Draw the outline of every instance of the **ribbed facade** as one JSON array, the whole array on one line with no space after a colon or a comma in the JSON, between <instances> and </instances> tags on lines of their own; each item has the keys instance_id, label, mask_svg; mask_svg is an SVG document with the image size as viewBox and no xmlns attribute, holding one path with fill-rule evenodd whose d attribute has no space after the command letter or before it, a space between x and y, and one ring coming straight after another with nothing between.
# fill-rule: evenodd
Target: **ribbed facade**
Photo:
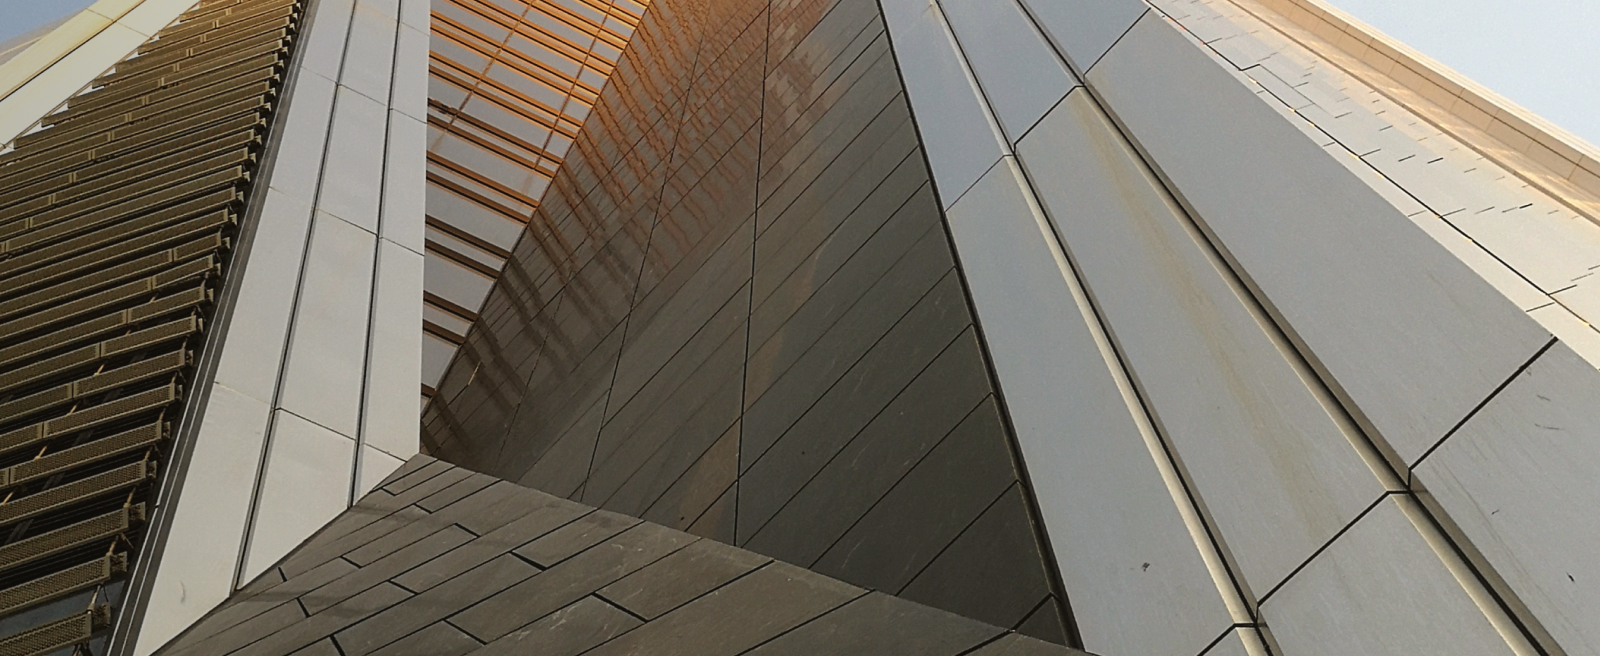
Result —
<instances>
[{"instance_id":1,"label":"ribbed facade","mask_svg":"<svg viewBox=\"0 0 1600 656\"><path fill-rule=\"evenodd\" d=\"M298 1L211 1L194 8L24 136L20 136L0 162L0 394L0 489L4 541L0 548L0 654L40 654L87 641L108 625L124 600L125 577L137 562L162 475L170 468L173 438L183 431L184 404L192 399L195 374L242 214L250 201L257 165L302 12Z\"/></svg>"}]
</instances>

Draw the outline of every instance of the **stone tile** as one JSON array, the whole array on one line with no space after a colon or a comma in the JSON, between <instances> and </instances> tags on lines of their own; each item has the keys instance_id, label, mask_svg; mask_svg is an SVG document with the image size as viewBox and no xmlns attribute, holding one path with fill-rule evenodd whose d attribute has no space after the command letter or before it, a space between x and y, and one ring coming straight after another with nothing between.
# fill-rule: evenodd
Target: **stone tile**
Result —
<instances>
[{"instance_id":1,"label":"stone tile","mask_svg":"<svg viewBox=\"0 0 1600 656\"><path fill-rule=\"evenodd\" d=\"M874 591L749 652L749 656L809 656L814 654L861 655L897 654L934 656L960 654L1002 633L1002 629L939 610L910 603Z\"/></svg>"},{"instance_id":2,"label":"stone tile","mask_svg":"<svg viewBox=\"0 0 1600 656\"><path fill-rule=\"evenodd\" d=\"M542 567L547 568L592 546L608 539L637 524L640 520L615 513L598 511L562 527L516 550L515 553Z\"/></svg>"},{"instance_id":3,"label":"stone tile","mask_svg":"<svg viewBox=\"0 0 1600 656\"><path fill-rule=\"evenodd\" d=\"M374 652L372 656L457 656L470 652L484 645L454 626L444 622L438 622Z\"/></svg>"},{"instance_id":4,"label":"stone tile","mask_svg":"<svg viewBox=\"0 0 1600 656\"><path fill-rule=\"evenodd\" d=\"M587 507L557 499L561 504L544 507L408 572L395 578L394 582L410 590L421 592L496 557L508 553L532 540L591 512Z\"/></svg>"},{"instance_id":5,"label":"stone tile","mask_svg":"<svg viewBox=\"0 0 1600 656\"><path fill-rule=\"evenodd\" d=\"M382 583L410 569L472 540L474 536L456 526L449 526L418 541L367 564L357 571L322 586L302 596L300 600L308 612L316 613L364 590Z\"/></svg>"},{"instance_id":6,"label":"stone tile","mask_svg":"<svg viewBox=\"0 0 1600 656\"><path fill-rule=\"evenodd\" d=\"M1013 633L971 652L968 656L1065 656L1071 654L1086 654L1081 651L1070 649Z\"/></svg>"},{"instance_id":7,"label":"stone tile","mask_svg":"<svg viewBox=\"0 0 1600 656\"><path fill-rule=\"evenodd\" d=\"M391 607L337 633L336 637L346 656L360 656L371 653L400 638L516 584L537 573L536 568L513 556L506 555L493 560ZM397 586L385 584L398 590Z\"/></svg>"},{"instance_id":8,"label":"stone tile","mask_svg":"<svg viewBox=\"0 0 1600 656\"><path fill-rule=\"evenodd\" d=\"M383 584L365 592L251 644L235 653L241 656L274 656L295 651L327 638L340 630L388 608L410 597L409 593L391 584ZM198 653L228 653L225 649ZM349 656L349 649L344 649L345 655Z\"/></svg>"},{"instance_id":9,"label":"stone tile","mask_svg":"<svg viewBox=\"0 0 1600 656\"><path fill-rule=\"evenodd\" d=\"M679 608L588 653L592 656L650 655L655 656L730 656L738 654L862 595L864 591L783 563L774 562L685 606Z\"/></svg>"},{"instance_id":10,"label":"stone tile","mask_svg":"<svg viewBox=\"0 0 1600 656\"><path fill-rule=\"evenodd\" d=\"M766 557L710 540L700 540L626 577L599 590L598 595L650 621L676 607L709 592L742 575L771 561Z\"/></svg>"},{"instance_id":11,"label":"stone tile","mask_svg":"<svg viewBox=\"0 0 1600 656\"><path fill-rule=\"evenodd\" d=\"M569 605L605 586L688 545L699 538L652 524L639 524L606 541L598 544L513 587L509 588L477 605L452 617L452 622L479 639L488 642L499 638L519 627Z\"/></svg>"},{"instance_id":12,"label":"stone tile","mask_svg":"<svg viewBox=\"0 0 1600 656\"><path fill-rule=\"evenodd\" d=\"M473 656L574 656L642 624L640 620L594 596L588 596L539 620L507 634L478 651Z\"/></svg>"}]
</instances>

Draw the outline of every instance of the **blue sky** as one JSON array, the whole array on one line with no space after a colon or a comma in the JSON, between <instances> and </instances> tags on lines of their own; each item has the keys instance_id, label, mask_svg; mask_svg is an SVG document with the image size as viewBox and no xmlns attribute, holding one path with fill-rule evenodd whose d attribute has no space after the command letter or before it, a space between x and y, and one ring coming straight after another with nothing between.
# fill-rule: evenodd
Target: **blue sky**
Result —
<instances>
[{"instance_id":1,"label":"blue sky","mask_svg":"<svg viewBox=\"0 0 1600 656\"><path fill-rule=\"evenodd\" d=\"M92 0L0 0L0 45L39 26L68 17L92 4Z\"/></svg>"},{"instance_id":2,"label":"blue sky","mask_svg":"<svg viewBox=\"0 0 1600 656\"><path fill-rule=\"evenodd\" d=\"M1341 9L1590 142L1600 146L1600 34L1600 0L1328 0Z\"/></svg>"}]
</instances>

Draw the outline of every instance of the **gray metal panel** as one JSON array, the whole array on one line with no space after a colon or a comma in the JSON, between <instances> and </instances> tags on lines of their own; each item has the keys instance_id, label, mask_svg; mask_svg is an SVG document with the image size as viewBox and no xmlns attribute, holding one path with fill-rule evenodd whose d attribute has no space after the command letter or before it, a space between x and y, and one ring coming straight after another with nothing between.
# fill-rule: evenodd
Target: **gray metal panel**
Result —
<instances>
[{"instance_id":1,"label":"gray metal panel","mask_svg":"<svg viewBox=\"0 0 1600 656\"><path fill-rule=\"evenodd\" d=\"M355 0L318 0L315 4L309 27L309 32L300 46L303 50L298 57L303 70L309 70L329 80L335 80L339 78L346 41L354 9ZM301 83L296 82L296 94Z\"/></svg>"},{"instance_id":2,"label":"gray metal panel","mask_svg":"<svg viewBox=\"0 0 1600 656\"><path fill-rule=\"evenodd\" d=\"M431 28L431 0L400 0L400 21L404 24L425 33Z\"/></svg>"},{"instance_id":3,"label":"gray metal panel","mask_svg":"<svg viewBox=\"0 0 1600 656\"><path fill-rule=\"evenodd\" d=\"M355 494L358 498L368 493L373 489L383 480L405 463L389 454L369 446L362 446L359 450L357 466L357 476Z\"/></svg>"},{"instance_id":4,"label":"gray metal panel","mask_svg":"<svg viewBox=\"0 0 1600 656\"><path fill-rule=\"evenodd\" d=\"M1394 452L1392 456L1411 464L1545 343L1548 334L1375 192L1370 189L1164 19L1152 14L1138 24L1089 76L1091 84L1168 178L1279 318Z\"/></svg>"},{"instance_id":5,"label":"gray metal panel","mask_svg":"<svg viewBox=\"0 0 1600 656\"><path fill-rule=\"evenodd\" d=\"M886 20L908 96L920 130L935 182L945 205L952 203L1002 156L1009 152L1003 135L989 114L934 0L887 0L883 3Z\"/></svg>"},{"instance_id":6,"label":"gray metal panel","mask_svg":"<svg viewBox=\"0 0 1600 656\"><path fill-rule=\"evenodd\" d=\"M1380 502L1377 506L1261 604L1264 619L1284 653L1307 656L1450 654L1464 656L1515 653L1408 518L1400 504L1416 504L1405 495L1394 495Z\"/></svg>"},{"instance_id":7,"label":"gray metal panel","mask_svg":"<svg viewBox=\"0 0 1600 656\"><path fill-rule=\"evenodd\" d=\"M386 13L381 6L362 0L355 5L346 45L345 60L339 80L340 84L348 87L381 104L388 101L396 47L396 32L399 24L394 13Z\"/></svg>"},{"instance_id":8,"label":"gray metal panel","mask_svg":"<svg viewBox=\"0 0 1600 656\"><path fill-rule=\"evenodd\" d=\"M1118 384L1107 364L1114 358L1092 335L1085 305L1039 211L1025 191L1015 164L1008 157L948 211L949 221L1033 483L1033 487L1069 596L1092 602L1074 604L1074 614L1088 650L1104 654L1195 654L1232 622L1136 421L1137 401Z\"/></svg>"},{"instance_id":9,"label":"gray metal panel","mask_svg":"<svg viewBox=\"0 0 1600 656\"><path fill-rule=\"evenodd\" d=\"M1186 467L1249 586L1259 594L1269 590L1385 492L1336 421L1286 358L1280 344L1261 328L1260 318L1239 300L1241 290L1222 276L1194 230L1087 94L1076 90L1019 145L1019 151L1049 215L1140 386L1154 418Z\"/></svg>"},{"instance_id":10,"label":"gray metal panel","mask_svg":"<svg viewBox=\"0 0 1600 656\"><path fill-rule=\"evenodd\" d=\"M421 369L421 348L422 334L417 328L422 323L422 300L423 256L386 240L378 242L377 280L369 339L369 366L366 377L361 436L363 445L377 448L400 460L408 459L418 452L420 426L415 412Z\"/></svg>"},{"instance_id":11,"label":"gray metal panel","mask_svg":"<svg viewBox=\"0 0 1600 656\"><path fill-rule=\"evenodd\" d=\"M1014 143L1078 82L1014 0L941 0L941 5L965 56L1008 138Z\"/></svg>"},{"instance_id":12,"label":"gray metal panel","mask_svg":"<svg viewBox=\"0 0 1600 656\"><path fill-rule=\"evenodd\" d=\"M169 526L161 563L148 597L148 607L136 639L135 654L150 654L224 600L234 590L234 565L242 546L269 415L268 405L218 383L212 388L201 419L200 434L205 438L196 440L187 465L184 493L165 509Z\"/></svg>"},{"instance_id":13,"label":"gray metal panel","mask_svg":"<svg viewBox=\"0 0 1600 656\"><path fill-rule=\"evenodd\" d=\"M1595 469L1600 454L1600 372L1562 343L1555 344L1414 469L1415 480L1431 494L1431 503L1443 509L1569 655L1600 654L1600 592L1588 582L1600 580L1600 554L1595 548L1595 537L1600 534L1600 485L1596 485Z\"/></svg>"},{"instance_id":14,"label":"gray metal panel","mask_svg":"<svg viewBox=\"0 0 1600 656\"><path fill-rule=\"evenodd\" d=\"M397 35L395 50L395 67L389 102L392 108L420 121L427 119L429 42L427 33L402 23Z\"/></svg>"},{"instance_id":15,"label":"gray metal panel","mask_svg":"<svg viewBox=\"0 0 1600 656\"><path fill-rule=\"evenodd\" d=\"M1551 303L1527 312L1530 316L1556 335L1560 341L1594 366L1600 367L1600 332L1595 325L1586 321L1561 303Z\"/></svg>"},{"instance_id":16,"label":"gray metal panel","mask_svg":"<svg viewBox=\"0 0 1600 656\"><path fill-rule=\"evenodd\" d=\"M1146 4L1137 0L1022 0L1060 52L1080 71L1088 71L1138 19L1148 9Z\"/></svg>"},{"instance_id":17,"label":"gray metal panel","mask_svg":"<svg viewBox=\"0 0 1600 656\"><path fill-rule=\"evenodd\" d=\"M215 382L265 403L273 402L289 331L294 295L312 216L309 199L270 187L242 270L243 279L237 292L215 376ZM258 253L269 253L271 257L247 257Z\"/></svg>"},{"instance_id":18,"label":"gray metal panel","mask_svg":"<svg viewBox=\"0 0 1600 656\"><path fill-rule=\"evenodd\" d=\"M254 578L348 507L356 445L354 441L284 410L274 410L267 455L259 484L256 516L247 545L246 559L238 580L240 584Z\"/></svg>"},{"instance_id":19,"label":"gray metal panel","mask_svg":"<svg viewBox=\"0 0 1600 656\"><path fill-rule=\"evenodd\" d=\"M334 215L373 233L378 232L378 215L382 181L388 112L383 104L341 85L337 90L321 189L317 200L317 209Z\"/></svg>"},{"instance_id":20,"label":"gray metal panel","mask_svg":"<svg viewBox=\"0 0 1600 656\"><path fill-rule=\"evenodd\" d=\"M313 74L297 76L287 107L289 116L281 129L273 134L278 147L271 166L270 187L299 198L309 206L321 175L321 169L336 86L330 79Z\"/></svg>"},{"instance_id":21,"label":"gray metal panel","mask_svg":"<svg viewBox=\"0 0 1600 656\"><path fill-rule=\"evenodd\" d=\"M372 285L375 238L369 233L326 213L317 213L298 300L279 403L282 407L351 438L357 434L357 417L363 381L369 307Z\"/></svg>"},{"instance_id":22,"label":"gray metal panel","mask_svg":"<svg viewBox=\"0 0 1600 656\"><path fill-rule=\"evenodd\" d=\"M1218 642L1205 651L1202 656L1253 656L1264 655L1265 651L1260 648L1259 641L1255 634L1255 629L1245 628L1237 628L1230 631Z\"/></svg>"},{"instance_id":23,"label":"gray metal panel","mask_svg":"<svg viewBox=\"0 0 1600 656\"><path fill-rule=\"evenodd\" d=\"M384 165L383 194L379 237L417 253L423 252L425 239L426 147L427 128L423 122L391 108L389 115L388 151Z\"/></svg>"}]
</instances>

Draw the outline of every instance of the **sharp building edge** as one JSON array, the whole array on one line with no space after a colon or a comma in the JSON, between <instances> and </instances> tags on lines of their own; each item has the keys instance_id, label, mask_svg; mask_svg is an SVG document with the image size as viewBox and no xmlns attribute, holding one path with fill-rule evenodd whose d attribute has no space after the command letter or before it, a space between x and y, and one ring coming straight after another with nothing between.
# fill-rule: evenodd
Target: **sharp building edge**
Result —
<instances>
[{"instance_id":1,"label":"sharp building edge","mask_svg":"<svg viewBox=\"0 0 1600 656\"><path fill-rule=\"evenodd\" d=\"M1447 653L1600 656L1600 514L1600 213L1600 160L1587 144L1317 0L100 0L0 65L0 656L236 654L870 654L1188 656Z\"/></svg>"}]
</instances>

